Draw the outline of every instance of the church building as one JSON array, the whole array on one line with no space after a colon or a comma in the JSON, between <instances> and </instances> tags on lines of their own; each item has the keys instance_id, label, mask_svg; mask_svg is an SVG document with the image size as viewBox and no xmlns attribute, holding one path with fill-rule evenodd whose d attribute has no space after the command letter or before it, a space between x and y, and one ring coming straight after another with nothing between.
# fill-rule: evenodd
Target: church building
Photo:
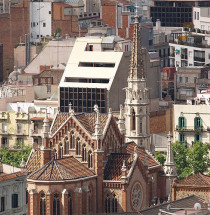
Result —
<instances>
[{"instance_id":1,"label":"church building","mask_svg":"<svg viewBox=\"0 0 210 215\"><path fill-rule=\"evenodd\" d=\"M166 179L163 168L155 159L150 152L151 148L149 130L149 99L148 92L141 54L141 48L139 26L138 18L136 17L134 28L133 45L128 82L125 105L120 107L120 114L117 121L113 115L111 108L107 114L99 112L99 107L95 104L93 113L75 113L70 103L68 112L57 113L51 127L47 115L44 120L42 146L39 148L32 150L26 165L28 174L29 207L28 208L30 215L77 215L84 214L137 212L150 206L155 199L164 200L166 196Z\"/></svg>"}]
</instances>

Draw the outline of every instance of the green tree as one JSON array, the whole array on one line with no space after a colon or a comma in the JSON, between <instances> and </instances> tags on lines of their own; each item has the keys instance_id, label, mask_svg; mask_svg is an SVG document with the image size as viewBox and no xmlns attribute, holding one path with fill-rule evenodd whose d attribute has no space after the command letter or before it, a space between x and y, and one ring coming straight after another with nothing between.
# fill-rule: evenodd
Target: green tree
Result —
<instances>
[{"instance_id":1,"label":"green tree","mask_svg":"<svg viewBox=\"0 0 210 215\"><path fill-rule=\"evenodd\" d=\"M204 144L200 142L196 142L191 148L187 148L183 145L178 143L173 143L173 150L174 160L176 164L177 174L180 179L186 177L186 176L198 173L203 173L206 171L210 164L210 160L208 156L210 145L207 143Z\"/></svg>"},{"instance_id":2,"label":"green tree","mask_svg":"<svg viewBox=\"0 0 210 215\"><path fill-rule=\"evenodd\" d=\"M155 153L155 157L161 165L165 165L164 164L166 160L166 158L164 154L158 151L156 152Z\"/></svg>"},{"instance_id":3,"label":"green tree","mask_svg":"<svg viewBox=\"0 0 210 215\"><path fill-rule=\"evenodd\" d=\"M22 156L23 157L25 162L26 162L30 154L32 148L28 146L22 146L24 147L20 150L16 151L12 151L10 150L6 147L2 148L0 151L0 161L3 163L17 167L20 167L20 164L22 160Z\"/></svg>"},{"instance_id":4,"label":"green tree","mask_svg":"<svg viewBox=\"0 0 210 215\"><path fill-rule=\"evenodd\" d=\"M187 148L182 144L177 143L173 143L172 147L173 149L174 160L176 164L177 173L179 177L179 178L183 178L187 176L188 175L192 174L192 168L190 166L188 158L189 149Z\"/></svg>"},{"instance_id":5,"label":"green tree","mask_svg":"<svg viewBox=\"0 0 210 215\"><path fill-rule=\"evenodd\" d=\"M189 154L188 159L195 174L200 172L201 173L205 172L210 165L209 153L210 145L210 144L206 143L196 142L190 150L189 149Z\"/></svg>"}]
</instances>

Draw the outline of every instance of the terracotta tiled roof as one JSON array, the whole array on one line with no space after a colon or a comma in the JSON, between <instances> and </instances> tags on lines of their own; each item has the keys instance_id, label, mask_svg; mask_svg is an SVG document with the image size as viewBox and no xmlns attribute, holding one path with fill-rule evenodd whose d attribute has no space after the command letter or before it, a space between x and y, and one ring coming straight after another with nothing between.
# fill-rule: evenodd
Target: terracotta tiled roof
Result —
<instances>
[{"instance_id":1,"label":"terracotta tiled roof","mask_svg":"<svg viewBox=\"0 0 210 215\"><path fill-rule=\"evenodd\" d=\"M19 177L24 176L24 173L22 172L15 172L17 173L7 174L1 174L0 177L0 182L12 179Z\"/></svg>"},{"instance_id":2,"label":"terracotta tiled roof","mask_svg":"<svg viewBox=\"0 0 210 215\"><path fill-rule=\"evenodd\" d=\"M34 117L30 118L30 120L32 120L43 121L45 117ZM54 119L52 117L48 117L48 120L52 121Z\"/></svg>"},{"instance_id":3,"label":"terracotta tiled roof","mask_svg":"<svg viewBox=\"0 0 210 215\"><path fill-rule=\"evenodd\" d=\"M157 166L161 166L160 165L155 159L155 158L148 154L145 150L146 149L140 148L142 147L137 147L138 152L139 156L139 157L143 164L144 163L146 159L148 163L148 166L149 168ZM136 145L137 146L136 144L132 142L133 143L128 143L126 146L126 152L132 154L134 153L134 149Z\"/></svg>"},{"instance_id":4,"label":"terracotta tiled roof","mask_svg":"<svg viewBox=\"0 0 210 215\"><path fill-rule=\"evenodd\" d=\"M84 127L90 134L91 136L94 132L95 125L96 119L96 114L94 113L81 113L79 114L75 114L74 116ZM51 128L51 133L54 134L66 120L70 117L70 113L58 113L56 117ZM108 118L108 114L100 114L100 120L102 124L102 128L104 128L106 124Z\"/></svg>"},{"instance_id":5,"label":"terracotta tiled roof","mask_svg":"<svg viewBox=\"0 0 210 215\"><path fill-rule=\"evenodd\" d=\"M36 150L35 152L32 148L32 151L28 159L26 167L27 167L27 171L30 175L31 172L33 172L41 167L41 154L40 150Z\"/></svg>"},{"instance_id":6,"label":"terracotta tiled roof","mask_svg":"<svg viewBox=\"0 0 210 215\"><path fill-rule=\"evenodd\" d=\"M104 172L104 180L120 181L122 174L122 170L121 170L123 165L123 161L125 160L125 164L127 169L127 175L129 171L133 162L133 154L121 153L112 153L109 157Z\"/></svg>"},{"instance_id":7,"label":"terracotta tiled roof","mask_svg":"<svg viewBox=\"0 0 210 215\"><path fill-rule=\"evenodd\" d=\"M143 215L157 215L161 212L159 210L161 209L168 212L167 207L170 203L171 208L194 208L194 204L196 203L200 203L202 207L203 208L207 208L207 205L204 200L194 195L190 195L192 196L188 196L188 197L173 201L169 203L164 203L157 206L154 206L144 210L140 211L140 214ZM170 210L171 214L173 212L179 211L181 210ZM184 214L183 212L182 214Z\"/></svg>"},{"instance_id":8,"label":"terracotta tiled roof","mask_svg":"<svg viewBox=\"0 0 210 215\"><path fill-rule=\"evenodd\" d=\"M178 180L175 182L176 186L188 186L192 187L196 186L197 187L201 187L205 186L210 187L210 176L207 176L200 173L190 176L188 176L184 179L180 180Z\"/></svg>"},{"instance_id":9,"label":"terracotta tiled roof","mask_svg":"<svg viewBox=\"0 0 210 215\"><path fill-rule=\"evenodd\" d=\"M88 177L96 175L93 172L82 164L76 159L72 156L71 157L67 157L62 159L57 159L59 160L54 159L49 162L39 169L28 176L28 179L44 181L54 181L71 180Z\"/></svg>"},{"instance_id":10,"label":"terracotta tiled roof","mask_svg":"<svg viewBox=\"0 0 210 215\"><path fill-rule=\"evenodd\" d=\"M78 120L91 135L94 133L96 118L96 114L94 113L86 113L82 114L75 115L75 116ZM100 114L100 119L102 128L103 130L105 126L108 118L108 114Z\"/></svg>"},{"instance_id":11,"label":"terracotta tiled roof","mask_svg":"<svg viewBox=\"0 0 210 215\"><path fill-rule=\"evenodd\" d=\"M51 133L54 134L63 123L67 120L70 115L70 113L58 113L56 116L56 117L53 122L53 124L51 128Z\"/></svg>"}]
</instances>

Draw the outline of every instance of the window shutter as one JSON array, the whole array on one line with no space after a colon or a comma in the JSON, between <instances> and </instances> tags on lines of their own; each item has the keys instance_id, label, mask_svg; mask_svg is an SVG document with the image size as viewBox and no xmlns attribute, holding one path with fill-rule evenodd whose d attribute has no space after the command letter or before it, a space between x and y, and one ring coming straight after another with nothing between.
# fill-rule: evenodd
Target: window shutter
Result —
<instances>
[{"instance_id":1,"label":"window shutter","mask_svg":"<svg viewBox=\"0 0 210 215\"><path fill-rule=\"evenodd\" d=\"M194 129L198 128L197 127L197 118L195 116L194 121Z\"/></svg>"},{"instance_id":2,"label":"window shutter","mask_svg":"<svg viewBox=\"0 0 210 215\"><path fill-rule=\"evenodd\" d=\"M183 120L184 118L184 127L186 130L186 118L184 116Z\"/></svg>"},{"instance_id":3,"label":"window shutter","mask_svg":"<svg viewBox=\"0 0 210 215\"><path fill-rule=\"evenodd\" d=\"M179 128L181 128L181 117L179 117L179 123L178 121L179 125Z\"/></svg>"}]
</instances>

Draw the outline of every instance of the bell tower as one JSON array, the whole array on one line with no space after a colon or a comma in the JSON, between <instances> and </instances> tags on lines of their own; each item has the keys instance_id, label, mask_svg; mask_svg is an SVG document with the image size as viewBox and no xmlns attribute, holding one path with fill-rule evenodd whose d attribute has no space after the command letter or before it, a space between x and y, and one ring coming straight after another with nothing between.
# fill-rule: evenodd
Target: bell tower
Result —
<instances>
[{"instance_id":1,"label":"bell tower","mask_svg":"<svg viewBox=\"0 0 210 215\"><path fill-rule=\"evenodd\" d=\"M150 143L149 120L149 91L146 85L146 80L143 61L142 52L140 33L140 28L138 18L136 14L135 19L133 35L133 45L131 55L129 75L127 81L129 86L125 88L126 93L125 106L124 111L125 117L126 135L125 133L126 142L133 141L140 146L142 146L151 151Z\"/></svg>"}]
</instances>

